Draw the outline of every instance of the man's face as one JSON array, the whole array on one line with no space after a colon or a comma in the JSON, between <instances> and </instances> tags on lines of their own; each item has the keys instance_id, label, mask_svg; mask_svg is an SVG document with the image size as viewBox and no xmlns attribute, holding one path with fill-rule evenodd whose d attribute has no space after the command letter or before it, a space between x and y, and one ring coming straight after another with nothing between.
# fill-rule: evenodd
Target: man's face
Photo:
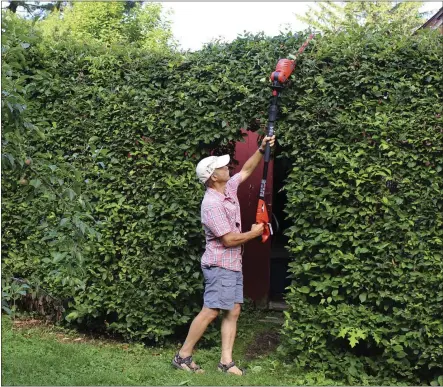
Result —
<instances>
[{"instance_id":1,"label":"man's face","mask_svg":"<svg viewBox=\"0 0 443 387\"><path fill-rule=\"evenodd\" d=\"M230 177L229 173L229 169L228 166L226 166L219 168L215 169L214 173L217 177L218 181L228 181Z\"/></svg>"}]
</instances>

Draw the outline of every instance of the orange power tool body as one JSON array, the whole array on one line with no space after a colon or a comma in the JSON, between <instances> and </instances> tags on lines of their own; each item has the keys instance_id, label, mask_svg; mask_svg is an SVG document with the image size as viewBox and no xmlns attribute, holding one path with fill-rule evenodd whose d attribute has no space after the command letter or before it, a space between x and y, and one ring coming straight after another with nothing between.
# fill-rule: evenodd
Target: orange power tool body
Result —
<instances>
[{"instance_id":1,"label":"orange power tool body","mask_svg":"<svg viewBox=\"0 0 443 387\"><path fill-rule=\"evenodd\" d=\"M277 64L275 71L270 76L272 92L272 97L270 107L269 106L267 131L266 135L270 137L274 135L275 123L277 119L278 107L277 103L279 94L289 79L296 66L296 59L292 60L288 59L280 59ZM265 225L261 240L264 244L273 233L265 200L265 194L268 170L271 152L269 143L267 143L265 150L263 176L261 182L256 217L256 223L262 223ZM312 33L303 45L299 48L297 55L302 53L314 35Z\"/></svg>"}]
</instances>

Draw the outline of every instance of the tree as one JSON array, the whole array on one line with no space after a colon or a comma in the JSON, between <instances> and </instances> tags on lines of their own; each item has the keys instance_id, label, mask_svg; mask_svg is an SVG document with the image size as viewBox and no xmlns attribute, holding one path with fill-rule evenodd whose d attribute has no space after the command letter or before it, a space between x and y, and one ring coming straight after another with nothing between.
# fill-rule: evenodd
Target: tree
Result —
<instances>
[{"instance_id":1,"label":"tree","mask_svg":"<svg viewBox=\"0 0 443 387\"><path fill-rule=\"evenodd\" d=\"M306 14L302 16L297 16L299 20L324 33L334 33L354 27L385 29L392 33L397 32L409 34L425 22L418 10L422 4L417 2L385 2L381 1L363 2L355 2L337 3L328 1L326 2L315 2L316 7L310 7Z\"/></svg>"},{"instance_id":2,"label":"tree","mask_svg":"<svg viewBox=\"0 0 443 387\"><path fill-rule=\"evenodd\" d=\"M170 23L162 14L162 5L158 3L148 3L128 1L126 2L76 2L68 6L61 12L54 12L40 23L45 36L55 39L68 35L78 40L87 42L94 41L100 41L107 45L117 44L126 45L130 44L139 47L151 50L163 50L167 47L173 45Z\"/></svg>"},{"instance_id":3,"label":"tree","mask_svg":"<svg viewBox=\"0 0 443 387\"><path fill-rule=\"evenodd\" d=\"M22 7L27 15L34 15L34 13L38 12L40 13L48 11L53 12L51 11L57 10L59 11L69 3L65 1L56 1L48 2L32 1L34 2L26 1L12 1L4 8L16 14L20 7Z\"/></svg>"}]
</instances>

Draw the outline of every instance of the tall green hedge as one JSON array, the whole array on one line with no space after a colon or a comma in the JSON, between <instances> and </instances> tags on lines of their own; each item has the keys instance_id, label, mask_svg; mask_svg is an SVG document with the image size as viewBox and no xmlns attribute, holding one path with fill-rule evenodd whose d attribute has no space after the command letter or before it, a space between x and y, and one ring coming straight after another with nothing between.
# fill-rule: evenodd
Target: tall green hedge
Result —
<instances>
[{"instance_id":1,"label":"tall green hedge","mask_svg":"<svg viewBox=\"0 0 443 387\"><path fill-rule=\"evenodd\" d=\"M267 79L278 59L296 51L304 39L285 34L272 38L246 35L229 44L210 44L200 51L189 55L155 55L129 48L84 47L70 42L32 44L26 51L29 111L35 125L44 130L45 140L32 142L34 159L63 159L76 169L79 183L69 194L74 201L85 195L90 223L49 205L39 188L14 184L18 176L3 174L2 229L7 229L2 246L4 266L14 274L38 281L56 295L68 299L67 320L103 323L108 329L134 339L161 339L187 324L201 304L202 280L198 263L204 245L198 209L204 192L193 174L196 162L212 152L233 152L233 143L241 139L240 129L256 118L266 123L269 92ZM406 38L362 31L358 37L346 33L316 38L298 65L292 83L283 94L277 132L282 153L294 165L285 185L288 198L286 212L293 225L288 230L293 282L288 293L283 352L300 364L349 375L351 381L363 382L377 372L413 380L431 380L441 372L442 356L442 130L440 37L427 31ZM53 244L66 236L63 227L73 221L89 239L80 252L72 245L64 252L54 251ZM89 236L89 223L102 237ZM31 169L26 177L30 180L36 172Z\"/></svg>"},{"instance_id":2,"label":"tall green hedge","mask_svg":"<svg viewBox=\"0 0 443 387\"><path fill-rule=\"evenodd\" d=\"M319 42L315 54L299 70L295 84L285 94L288 112L277 133L289 145L286 154L294 162L285 187L288 198L287 213L294 223L286 232L290 239L289 248L294 259L289 266L293 281L287 300L289 307L284 328L290 351L302 365L321 365L329 369L338 368L349 376L350 383L361 382L362 375L378 373L382 370L393 370L400 376L430 381L443 374L443 211L442 36L425 33L393 40L382 34L363 29L359 34L342 34Z\"/></svg>"},{"instance_id":3,"label":"tall green hedge","mask_svg":"<svg viewBox=\"0 0 443 387\"><path fill-rule=\"evenodd\" d=\"M262 63L263 69L254 61L247 66L243 65L245 46L257 44L245 38L235 53L216 45L186 58L175 55L155 55L136 49L115 46L111 49L97 45L86 47L73 41L48 44L45 40L26 49L28 116L43 132L45 140L31 141L30 149L34 167L24 171L27 181L35 182L41 172L38 161L63 159L77 171L78 183L68 194L87 214L82 218L55 206L39 186L16 184L22 170L4 174L3 228L7 230L3 246L4 267L15 276L27 278L66 300L67 320L100 325L132 339L159 339L172 334L177 328L189 322L201 305L203 284L199 263L204 245L199 209L204 190L195 177L195 165L202 156L217 153L233 152L235 142L241 139L240 126L245 124L244 117L253 118L251 106L256 94L243 80L252 71L259 77L271 64ZM83 233L86 240L82 245L74 243L63 244L72 224ZM239 68L235 77L231 72L233 68ZM264 88L261 82L254 89ZM91 230L100 234L98 239Z\"/></svg>"}]
</instances>

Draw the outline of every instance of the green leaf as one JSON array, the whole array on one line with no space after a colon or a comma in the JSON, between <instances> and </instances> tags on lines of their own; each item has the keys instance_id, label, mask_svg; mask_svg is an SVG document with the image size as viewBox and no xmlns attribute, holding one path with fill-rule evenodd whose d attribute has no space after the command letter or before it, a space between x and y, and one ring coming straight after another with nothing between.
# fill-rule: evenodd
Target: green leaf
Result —
<instances>
[{"instance_id":1,"label":"green leaf","mask_svg":"<svg viewBox=\"0 0 443 387\"><path fill-rule=\"evenodd\" d=\"M67 188L69 189L65 189L67 190L65 191L67 195L71 201L75 198L76 194L71 188Z\"/></svg>"},{"instance_id":2,"label":"green leaf","mask_svg":"<svg viewBox=\"0 0 443 387\"><path fill-rule=\"evenodd\" d=\"M341 329L338 335L338 337L342 337L343 338L345 337L347 332L348 332L350 328L346 327L345 327Z\"/></svg>"},{"instance_id":3,"label":"green leaf","mask_svg":"<svg viewBox=\"0 0 443 387\"><path fill-rule=\"evenodd\" d=\"M31 180L29 184L37 189L38 188L42 185L42 183L40 179L35 179Z\"/></svg>"},{"instance_id":4,"label":"green leaf","mask_svg":"<svg viewBox=\"0 0 443 387\"><path fill-rule=\"evenodd\" d=\"M74 311L70 313L66 316L66 319L67 321L71 321L77 319L79 315L78 316L78 312Z\"/></svg>"},{"instance_id":5,"label":"green leaf","mask_svg":"<svg viewBox=\"0 0 443 387\"><path fill-rule=\"evenodd\" d=\"M310 288L306 286L305 286L298 288L298 291L302 293L306 294L310 293Z\"/></svg>"},{"instance_id":6,"label":"green leaf","mask_svg":"<svg viewBox=\"0 0 443 387\"><path fill-rule=\"evenodd\" d=\"M46 138L45 134L38 128L36 127L35 126L34 130L40 138L40 139L45 140Z\"/></svg>"},{"instance_id":7,"label":"green leaf","mask_svg":"<svg viewBox=\"0 0 443 387\"><path fill-rule=\"evenodd\" d=\"M349 342L351 347L354 348L356 344L358 344L359 341L356 335L352 333L351 333L349 338Z\"/></svg>"}]
</instances>

